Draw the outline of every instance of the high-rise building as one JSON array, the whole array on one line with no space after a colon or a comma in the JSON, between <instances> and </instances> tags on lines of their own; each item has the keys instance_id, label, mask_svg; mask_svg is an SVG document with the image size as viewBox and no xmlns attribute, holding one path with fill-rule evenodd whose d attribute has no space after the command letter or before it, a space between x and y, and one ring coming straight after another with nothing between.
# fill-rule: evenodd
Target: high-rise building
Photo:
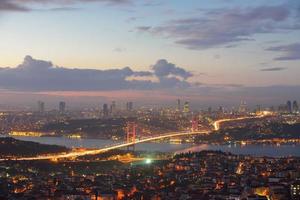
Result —
<instances>
[{"instance_id":1,"label":"high-rise building","mask_svg":"<svg viewBox=\"0 0 300 200\"><path fill-rule=\"evenodd\" d=\"M209 107L207 112L209 113L207 114L212 114L212 107Z\"/></svg>"},{"instance_id":2,"label":"high-rise building","mask_svg":"<svg viewBox=\"0 0 300 200\"><path fill-rule=\"evenodd\" d=\"M247 105L245 101L241 101L239 108L238 112L239 110L239 113L245 113L247 110Z\"/></svg>"},{"instance_id":3,"label":"high-rise building","mask_svg":"<svg viewBox=\"0 0 300 200\"><path fill-rule=\"evenodd\" d=\"M133 109L133 102L127 102L126 107L127 111L132 111Z\"/></svg>"},{"instance_id":4,"label":"high-rise building","mask_svg":"<svg viewBox=\"0 0 300 200\"><path fill-rule=\"evenodd\" d=\"M257 105L256 108L256 113L260 113L262 111L261 106L262 105Z\"/></svg>"},{"instance_id":5,"label":"high-rise building","mask_svg":"<svg viewBox=\"0 0 300 200\"><path fill-rule=\"evenodd\" d=\"M60 101L62 102L59 102L59 111L60 113L64 113L66 108L66 103L64 101Z\"/></svg>"},{"instance_id":6,"label":"high-rise building","mask_svg":"<svg viewBox=\"0 0 300 200\"><path fill-rule=\"evenodd\" d=\"M300 198L300 180L296 180L295 182L290 185L290 195L292 200L299 200Z\"/></svg>"},{"instance_id":7,"label":"high-rise building","mask_svg":"<svg viewBox=\"0 0 300 200\"><path fill-rule=\"evenodd\" d=\"M116 112L116 102L114 101L112 101L112 103L110 107L110 111L112 115L113 114Z\"/></svg>"},{"instance_id":8,"label":"high-rise building","mask_svg":"<svg viewBox=\"0 0 300 200\"><path fill-rule=\"evenodd\" d=\"M180 99L177 99L177 106L176 110L179 111L181 110L181 103Z\"/></svg>"},{"instance_id":9,"label":"high-rise building","mask_svg":"<svg viewBox=\"0 0 300 200\"><path fill-rule=\"evenodd\" d=\"M103 110L102 108L103 117L107 117L109 115L109 111L108 106L107 104L103 104Z\"/></svg>"},{"instance_id":10,"label":"high-rise building","mask_svg":"<svg viewBox=\"0 0 300 200\"><path fill-rule=\"evenodd\" d=\"M292 113L292 103L289 99L289 102L288 100L286 106L287 108L287 112Z\"/></svg>"},{"instance_id":11,"label":"high-rise building","mask_svg":"<svg viewBox=\"0 0 300 200\"><path fill-rule=\"evenodd\" d=\"M45 103L42 101L38 101L38 112L42 113L45 112Z\"/></svg>"},{"instance_id":12,"label":"high-rise building","mask_svg":"<svg viewBox=\"0 0 300 200\"><path fill-rule=\"evenodd\" d=\"M219 115L220 114L224 114L225 110L224 107L220 106L218 110Z\"/></svg>"},{"instance_id":13,"label":"high-rise building","mask_svg":"<svg viewBox=\"0 0 300 200\"><path fill-rule=\"evenodd\" d=\"M190 112L189 102L186 101L184 104L183 112L186 113Z\"/></svg>"},{"instance_id":14,"label":"high-rise building","mask_svg":"<svg viewBox=\"0 0 300 200\"><path fill-rule=\"evenodd\" d=\"M297 101L293 101L293 108L292 108L294 113L297 113L299 110L298 102Z\"/></svg>"}]
</instances>

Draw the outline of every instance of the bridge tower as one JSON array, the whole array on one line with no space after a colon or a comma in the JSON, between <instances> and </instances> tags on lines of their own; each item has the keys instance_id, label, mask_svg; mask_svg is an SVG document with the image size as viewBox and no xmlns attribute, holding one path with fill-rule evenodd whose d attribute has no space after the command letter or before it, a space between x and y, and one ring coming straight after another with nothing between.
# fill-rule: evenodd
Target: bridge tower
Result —
<instances>
[{"instance_id":1,"label":"bridge tower","mask_svg":"<svg viewBox=\"0 0 300 200\"><path fill-rule=\"evenodd\" d=\"M126 128L126 141L127 143L131 143L131 142L135 143L136 139L137 125L135 122L128 122ZM132 146L133 150L135 149L134 143ZM127 148L129 151L129 146Z\"/></svg>"},{"instance_id":2,"label":"bridge tower","mask_svg":"<svg viewBox=\"0 0 300 200\"><path fill-rule=\"evenodd\" d=\"M199 130L198 125L199 127L198 118L194 117L193 116L192 122L191 126L192 124L191 131L194 132L195 132Z\"/></svg>"}]
</instances>

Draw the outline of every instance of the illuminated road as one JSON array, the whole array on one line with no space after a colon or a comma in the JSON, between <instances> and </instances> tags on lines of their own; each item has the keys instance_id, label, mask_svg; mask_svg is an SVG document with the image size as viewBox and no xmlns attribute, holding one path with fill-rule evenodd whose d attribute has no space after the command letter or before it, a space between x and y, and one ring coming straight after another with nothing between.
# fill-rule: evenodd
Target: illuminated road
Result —
<instances>
[{"instance_id":1,"label":"illuminated road","mask_svg":"<svg viewBox=\"0 0 300 200\"><path fill-rule=\"evenodd\" d=\"M187 132L173 132L147 138L139 139L138 138L135 142L116 144L112 144L111 146L103 147L105 148L91 150L91 149L80 151L74 151L67 153L56 154L39 156L33 157L23 157L12 159L13 160L27 161L32 160L54 160L70 158L74 158L87 155L95 155L108 151L121 148L127 147L136 144L157 140L174 137L181 136L193 135L202 134L208 134L212 132L211 130L201 130L203 131ZM231 119L222 119L218 120L213 123L214 129L215 130L219 130L220 128L220 124L226 122L233 121L237 121L241 120L250 119L260 118L264 116L265 115L258 115L260 116L243 117ZM0 161L9 160L7 159L0 159Z\"/></svg>"},{"instance_id":2,"label":"illuminated road","mask_svg":"<svg viewBox=\"0 0 300 200\"><path fill-rule=\"evenodd\" d=\"M238 121L249 119L256 119L261 118L267 116L265 115L257 115L255 116L244 117L234 118L222 119L218 120L213 123L214 129L216 131L220 129L220 124L225 123L223 122Z\"/></svg>"}]
</instances>

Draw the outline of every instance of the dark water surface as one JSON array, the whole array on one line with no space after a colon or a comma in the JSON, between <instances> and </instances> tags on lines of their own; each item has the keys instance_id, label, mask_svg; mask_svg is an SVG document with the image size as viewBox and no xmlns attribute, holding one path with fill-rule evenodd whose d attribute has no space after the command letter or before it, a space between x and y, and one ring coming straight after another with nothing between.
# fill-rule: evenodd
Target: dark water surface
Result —
<instances>
[{"instance_id":1,"label":"dark water surface","mask_svg":"<svg viewBox=\"0 0 300 200\"><path fill-rule=\"evenodd\" d=\"M216 145L202 144L198 145L188 144L180 144L160 143L156 143L152 142L148 143L137 144L135 148L137 150L154 152L153 151L180 153L178 152L194 152L204 150L220 150L226 152L230 152L234 154L252 155L259 156L270 156L274 157L289 156L300 156L300 144L290 144L277 146L268 144L268 145L257 144L253 144L244 146L236 145ZM71 148L77 147L92 148L100 148L114 143L116 142L111 140L93 139L76 139L60 137L13 137L20 140L38 142L44 144L53 144L65 146Z\"/></svg>"}]
</instances>

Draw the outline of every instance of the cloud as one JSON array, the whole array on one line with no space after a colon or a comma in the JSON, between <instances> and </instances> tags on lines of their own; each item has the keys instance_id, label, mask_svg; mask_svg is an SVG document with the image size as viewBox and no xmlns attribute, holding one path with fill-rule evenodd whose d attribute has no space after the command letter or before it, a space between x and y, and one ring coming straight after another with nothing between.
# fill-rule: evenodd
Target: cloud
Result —
<instances>
[{"instance_id":1,"label":"cloud","mask_svg":"<svg viewBox=\"0 0 300 200\"><path fill-rule=\"evenodd\" d=\"M193 75L181 68L179 68L165 60L156 62L157 66L154 71L134 71L129 67L125 67L121 69L97 70L93 69L72 69L55 66L52 62L34 59L30 56L26 56L22 64L19 65L15 68L0 68L0 88L5 89L19 91L98 91L121 90L131 89L140 90L174 88L179 88L188 87L191 85L186 81L179 78L180 77L185 79ZM158 73L159 68L163 68L168 66L168 72L165 68L165 74ZM129 77L146 77L142 80L130 80ZM158 77L158 81L152 81L150 78L154 76ZM172 74L178 76L178 77L169 77L167 76Z\"/></svg>"},{"instance_id":2,"label":"cloud","mask_svg":"<svg viewBox=\"0 0 300 200\"><path fill-rule=\"evenodd\" d=\"M153 73L149 71L135 71L133 74L133 76L140 77L153 76Z\"/></svg>"},{"instance_id":3,"label":"cloud","mask_svg":"<svg viewBox=\"0 0 300 200\"><path fill-rule=\"evenodd\" d=\"M1 99L5 98L9 102L19 101L23 102L26 95L35 94L37 99L41 98L38 94L44 93L47 94L53 93L54 94L59 93L63 96L69 93L72 94L67 101L73 101L73 96L89 94L89 98L96 97L106 97L113 93L115 95L110 98L120 97L120 99L129 98L135 98L136 101L142 100L152 102L153 98L159 100L164 96L174 100L184 96L196 103L211 105L223 105L237 103L242 99L254 103L265 103L269 104L275 102L285 101L290 98L295 99L299 98L300 90L300 86L274 86L252 87L236 84L219 84L191 83L184 79L191 77L191 73L163 59L158 61L151 67L149 71L135 71L128 67L117 69L104 70L67 68L63 67L55 66L52 62L34 59L30 56L26 56L23 63L14 68L0 68L0 88L4 91L0 93ZM6 92L19 93L19 95L9 99ZM82 102L88 101L84 95L80 100ZM140 77L146 79L137 79L131 80L130 77ZM142 98L140 94L146 94ZM129 94L134 96L128 97ZM152 78L156 79L154 82Z\"/></svg>"},{"instance_id":4,"label":"cloud","mask_svg":"<svg viewBox=\"0 0 300 200\"><path fill-rule=\"evenodd\" d=\"M275 67L273 68L264 68L259 71L267 72L278 71L286 70L286 68L280 67Z\"/></svg>"},{"instance_id":5,"label":"cloud","mask_svg":"<svg viewBox=\"0 0 300 200\"><path fill-rule=\"evenodd\" d=\"M34 3L47 4L45 3L52 4L64 4L64 5L68 4L85 3L90 3L95 2L104 3L110 5L127 5L132 4L132 0L25 0L27 1L21 0L11 0L21 3L28 1L26 2L30 3Z\"/></svg>"},{"instance_id":6,"label":"cloud","mask_svg":"<svg viewBox=\"0 0 300 200\"><path fill-rule=\"evenodd\" d=\"M158 60L156 64L152 66L153 71L154 69L154 74L158 77L162 79L163 78L167 77L170 75L178 76L179 77L184 79L184 80L194 75L191 73L180 67L178 67L174 64L173 63L169 63L167 60L163 59L160 60Z\"/></svg>"},{"instance_id":7,"label":"cloud","mask_svg":"<svg viewBox=\"0 0 300 200\"><path fill-rule=\"evenodd\" d=\"M0 0L0 11L13 11L24 12L33 10L32 7L33 4L48 5L73 5L79 3L103 3L107 5L113 5L111 6L120 5L131 5L133 1L129 0ZM73 10L73 8L67 7L63 7L59 8L54 8L54 10Z\"/></svg>"},{"instance_id":8,"label":"cloud","mask_svg":"<svg viewBox=\"0 0 300 200\"><path fill-rule=\"evenodd\" d=\"M276 6L266 6L230 9L220 9L206 12L204 15L195 17L168 21L159 26L141 26L136 28L140 31L148 32L154 35L173 39L175 43L183 46L189 49L204 49L219 46L223 47L235 45L240 42L245 41L252 41L255 34L260 34L271 33L284 30L291 30L300 28L299 24L297 24L296 19L292 19L294 15L290 7L283 5Z\"/></svg>"},{"instance_id":9,"label":"cloud","mask_svg":"<svg viewBox=\"0 0 300 200\"><path fill-rule=\"evenodd\" d=\"M114 52L121 53L127 51L127 49L125 48L119 47L117 47L113 49Z\"/></svg>"},{"instance_id":10,"label":"cloud","mask_svg":"<svg viewBox=\"0 0 300 200\"><path fill-rule=\"evenodd\" d=\"M296 43L292 44L284 45L272 47L265 49L269 51L280 52L284 53L284 55L279 57L274 58L274 60L284 61L289 60L299 60L300 58L300 43Z\"/></svg>"},{"instance_id":11,"label":"cloud","mask_svg":"<svg viewBox=\"0 0 300 200\"><path fill-rule=\"evenodd\" d=\"M136 29L143 32L144 31L150 31L152 27L150 26L138 26Z\"/></svg>"},{"instance_id":12,"label":"cloud","mask_svg":"<svg viewBox=\"0 0 300 200\"><path fill-rule=\"evenodd\" d=\"M42 10L45 11L51 11L55 12L66 11L75 11L80 10L80 8L70 7L54 7L56 8L44 9Z\"/></svg>"},{"instance_id":13,"label":"cloud","mask_svg":"<svg viewBox=\"0 0 300 200\"><path fill-rule=\"evenodd\" d=\"M22 5L16 3L12 1L6 0L0 0L0 12L3 11L17 11L21 12L19 11L25 12L23 11L27 11L31 10L27 8Z\"/></svg>"}]
</instances>

